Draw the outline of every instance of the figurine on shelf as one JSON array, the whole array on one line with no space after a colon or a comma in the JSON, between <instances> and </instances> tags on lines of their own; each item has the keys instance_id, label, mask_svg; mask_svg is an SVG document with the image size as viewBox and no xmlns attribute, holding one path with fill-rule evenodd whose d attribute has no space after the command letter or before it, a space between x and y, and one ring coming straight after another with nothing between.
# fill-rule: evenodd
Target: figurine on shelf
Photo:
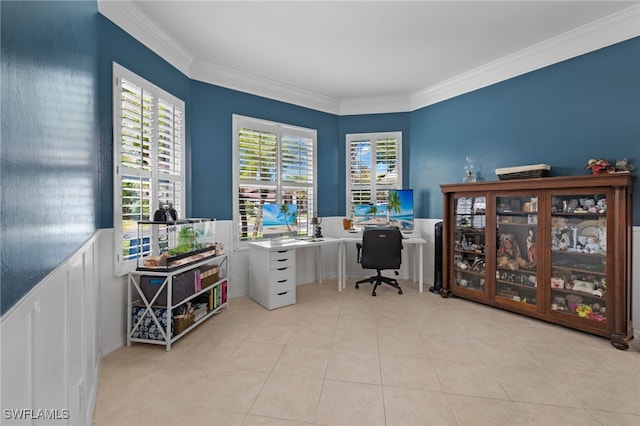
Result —
<instances>
[{"instance_id":1,"label":"figurine on shelf","mask_svg":"<svg viewBox=\"0 0 640 426\"><path fill-rule=\"evenodd\" d=\"M506 267L512 270L517 270L518 268L527 266L527 261L522 258L519 247L512 234L504 233L500 235L499 247L497 255L497 262L499 267Z\"/></svg>"},{"instance_id":2,"label":"figurine on shelf","mask_svg":"<svg viewBox=\"0 0 640 426\"><path fill-rule=\"evenodd\" d=\"M562 231L561 234L560 239L558 245L559 249L564 250L568 249L571 245L569 233L566 231Z\"/></svg>"},{"instance_id":3,"label":"figurine on shelf","mask_svg":"<svg viewBox=\"0 0 640 426\"><path fill-rule=\"evenodd\" d=\"M584 250L585 253L593 254L597 254L600 250L600 246L598 242L597 237L593 236L588 236L587 238L587 242L583 250Z\"/></svg>"},{"instance_id":4,"label":"figurine on shelf","mask_svg":"<svg viewBox=\"0 0 640 426\"><path fill-rule=\"evenodd\" d=\"M623 159L616 160L615 164L615 168L614 168L616 172L630 172L635 171L636 167L628 162L627 158L621 158Z\"/></svg>"},{"instance_id":5,"label":"figurine on shelf","mask_svg":"<svg viewBox=\"0 0 640 426\"><path fill-rule=\"evenodd\" d=\"M154 213L153 220L156 222L166 222L166 210L161 205Z\"/></svg>"},{"instance_id":6,"label":"figurine on shelf","mask_svg":"<svg viewBox=\"0 0 640 426\"><path fill-rule=\"evenodd\" d=\"M166 210L165 209L166 215L166 220L169 221L175 221L179 218L177 212L172 203L168 203L168 206Z\"/></svg>"},{"instance_id":7,"label":"figurine on shelf","mask_svg":"<svg viewBox=\"0 0 640 426\"><path fill-rule=\"evenodd\" d=\"M472 242L474 241L470 240L464 239L462 242L462 249L468 251L476 251L476 245Z\"/></svg>"},{"instance_id":8,"label":"figurine on shelf","mask_svg":"<svg viewBox=\"0 0 640 426\"><path fill-rule=\"evenodd\" d=\"M592 174L595 175L608 172L610 167L609 162L603 159L590 159L585 167L587 169L591 170Z\"/></svg>"},{"instance_id":9,"label":"figurine on shelf","mask_svg":"<svg viewBox=\"0 0 640 426\"><path fill-rule=\"evenodd\" d=\"M471 266L471 270L478 271L484 271L485 265L484 259L482 257L476 256Z\"/></svg>"},{"instance_id":10,"label":"figurine on shelf","mask_svg":"<svg viewBox=\"0 0 640 426\"><path fill-rule=\"evenodd\" d=\"M530 229L526 240L527 248L527 253L528 257L529 267L534 267L537 263L537 253L534 238L534 230Z\"/></svg>"},{"instance_id":11,"label":"figurine on shelf","mask_svg":"<svg viewBox=\"0 0 640 426\"><path fill-rule=\"evenodd\" d=\"M166 209L161 203L158 209L154 213L153 220L157 222L174 222L178 219L178 215L172 203L168 203Z\"/></svg>"},{"instance_id":12,"label":"figurine on shelf","mask_svg":"<svg viewBox=\"0 0 640 426\"><path fill-rule=\"evenodd\" d=\"M591 213L597 213L598 211L595 200L591 198L587 199L585 199L583 204L582 206L584 211Z\"/></svg>"}]
</instances>

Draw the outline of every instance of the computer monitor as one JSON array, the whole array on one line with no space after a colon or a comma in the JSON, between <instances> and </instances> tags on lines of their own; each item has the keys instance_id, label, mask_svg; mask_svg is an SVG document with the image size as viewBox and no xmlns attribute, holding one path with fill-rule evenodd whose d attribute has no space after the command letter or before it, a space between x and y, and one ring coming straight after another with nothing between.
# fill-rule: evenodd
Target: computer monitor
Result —
<instances>
[{"instance_id":1,"label":"computer monitor","mask_svg":"<svg viewBox=\"0 0 640 426\"><path fill-rule=\"evenodd\" d=\"M377 226L386 226L388 222L387 212L388 214L388 206L385 204L361 204L354 206L353 217L353 227L356 229L362 229L366 227Z\"/></svg>"},{"instance_id":2,"label":"computer monitor","mask_svg":"<svg viewBox=\"0 0 640 426\"><path fill-rule=\"evenodd\" d=\"M298 217L297 206L294 204L263 204L262 209L262 230L263 238L268 239L273 239L281 237L293 237L297 235L298 231Z\"/></svg>"},{"instance_id":3,"label":"computer monitor","mask_svg":"<svg viewBox=\"0 0 640 426\"><path fill-rule=\"evenodd\" d=\"M413 195L413 189L395 189L393 190L389 190L389 201L388 205L389 217L388 225L398 227L402 232L409 233L414 232L414 218Z\"/></svg>"}]
</instances>

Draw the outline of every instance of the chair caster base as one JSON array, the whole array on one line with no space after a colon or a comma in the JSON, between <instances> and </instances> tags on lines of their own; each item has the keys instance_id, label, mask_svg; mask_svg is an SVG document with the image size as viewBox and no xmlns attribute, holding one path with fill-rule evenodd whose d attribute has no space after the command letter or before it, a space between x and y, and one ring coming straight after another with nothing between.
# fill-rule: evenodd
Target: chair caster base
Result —
<instances>
[{"instance_id":1,"label":"chair caster base","mask_svg":"<svg viewBox=\"0 0 640 426\"><path fill-rule=\"evenodd\" d=\"M365 283L373 284L373 289L371 295L376 297L376 290L379 285L385 283L397 289L399 295L403 294L402 289L401 289L397 280L385 277L378 276L374 276L367 279L360 280L355 283L355 288L358 289L360 288L360 284Z\"/></svg>"}]
</instances>

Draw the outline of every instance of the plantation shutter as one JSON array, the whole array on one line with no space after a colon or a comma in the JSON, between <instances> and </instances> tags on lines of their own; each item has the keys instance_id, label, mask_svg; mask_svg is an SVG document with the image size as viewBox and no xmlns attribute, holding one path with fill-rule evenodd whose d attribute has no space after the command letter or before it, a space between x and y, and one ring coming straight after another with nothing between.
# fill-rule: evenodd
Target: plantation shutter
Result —
<instances>
[{"instance_id":1,"label":"plantation shutter","mask_svg":"<svg viewBox=\"0 0 640 426\"><path fill-rule=\"evenodd\" d=\"M184 109L184 104L180 101L118 65L114 64L115 87L114 91L114 221L117 271L126 272L128 268L125 264L137 258L137 221L152 220L154 211L160 207L174 206L180 217L184 217L185 196Z\"/></svg>"},{"instance_id":2,"label":"plantation shutter","mask_svg":"<svg viewBox=\"0 0 640 426\"><path fill-rule=\"evenodd\" d=\"M120 222L122 233L122 257L118 260L125 261L135 259L137 252L129 248L137 246L136 221L149 220L151 212L151 195L153 191L152 180L153 155L152 151L154 142L153 132L154 122L153 118L154 98L140 87L124 79L120 79L120 163L119 168L121 195L121 207Z\"/></svg>"},{"instance_id":3,"label":"plantation shutter","mask_svg":"<svg viewBox=\"0 0 640 426\"><path fill-rule=\"evenodd\" d=\"M315 168L314 149L313 139L308 137L287 133L282 134L281 153L282 201L286 203L296 204L298 213L299 229L305 229L309 226L308 219L313 216L314 208L314 172Z\"/></svg>"},{"instance_id":4,"label":"plantation shutter","mask_svg":"<svg viewBox=\"0 0 640 426\"><path fill-rule=\"evenodd\" d=\"M178 213L178 217L183 217L182 207L185 203L183 183L184 157L183 122L183 110L169 102L160 98L158 105L158 150L157 154L158 168L158 205L167 206L171 204Z\"/></svg>"},{"instance_id":5,"label":"plantation shutter","mask_svg":"<svg viewBox=\"0 0 640 426\"><path fill-rule=\"evenodd\" d=\"M362 204L383 204L388 203L388 189L398 189L402 187L400 167L401 137L401 132L373 134L352 134L347 136L347 215L353 215L354 206Z\"/></svg>"},{"instance_id":6,"label":"plantation shutter","mask_svg":"<svg viewBox=\"0 0 640 426\"><path fill-rule=\"evenodd\" d=\"M349 142L349 159L348 168L349 166L348 176L349 188L348 192L350 208L348 212L348 216L353 216L353 209L355 205L372 203L371 180L372 167L371 166L371 150L372 144L370 139L356 139Z\"/></svg>"},{"instance_id":7,"label":"plantation shutter","mask_svg":"<svg viewBox=\"0 0 640 426\"><path fill-rule=\"evenodd\" d=\"M234 203L234 218L236 225L238 247L244 247L246 241L262 238L262 206L266 203L295 204L297 208L298 232L303 235L310 234L309 218L313 215L315 203L316 171L315 146L317 133L313 130L252 118L234 115L233 119L235 160L234 158L234 184L238 191Z\"/></svg>"},{"instance_id":8,"label":"plantation shutter","mask_svg":"<svg viewBox=\"0 0 640 426\"><path fill-rule=\"evenodd\" d=\"M277 161L278 157L277 142L277 135L274 131L258 130L242 126L238 131L238 165L239 181L238 192L240 223L239 222L240 239L253 239L258 237L258 232L261 221L261 213L260 206L265 203L275 203L276 197Z\"/></svg>"}]
</instances>

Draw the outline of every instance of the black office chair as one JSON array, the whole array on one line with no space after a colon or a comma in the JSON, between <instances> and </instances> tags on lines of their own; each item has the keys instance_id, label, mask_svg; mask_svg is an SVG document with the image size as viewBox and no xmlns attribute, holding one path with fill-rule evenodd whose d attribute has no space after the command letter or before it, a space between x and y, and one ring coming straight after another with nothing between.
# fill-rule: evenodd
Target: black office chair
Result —
<instances>
[{"instance_id":1,"label":"black office chair","mask_svg":"<svg viewBox=\"0 0 640 426\"><path fill-rule=\"evenodd\" d=\"M372 292L372 296L376 296L376 289L378 285L385 283L399 290L397 294L402 294L402 290L396 279L386 277L381 274L381 270L393 269L397 277L398 274L397 269L401 267L402 234L397 227L377 227L364 229L362 243L357 243L357 261L361 264L363 269L377 269L377 275L363 280L357 281L354 288L358 289L360 283L375 283Z\"/></svg>"}]
</instances>

